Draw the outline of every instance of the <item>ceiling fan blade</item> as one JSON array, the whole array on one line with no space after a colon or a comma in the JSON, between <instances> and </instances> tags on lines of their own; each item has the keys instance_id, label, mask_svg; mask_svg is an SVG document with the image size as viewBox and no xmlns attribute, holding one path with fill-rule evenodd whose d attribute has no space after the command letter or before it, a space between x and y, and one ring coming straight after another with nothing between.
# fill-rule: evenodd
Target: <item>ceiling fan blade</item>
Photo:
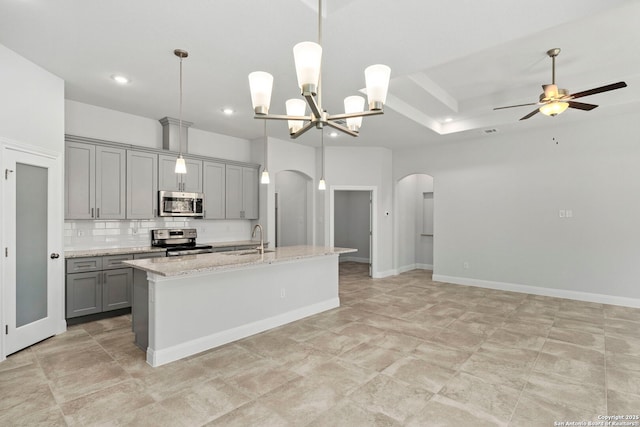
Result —
<instances>
[{"instance_id":1,"label":"ceiling fan blade","mask_svg":"<svg viewBox=\"0 0 640 427\"><path fill-rule=\"evenodd\" d=\"M584 91L572 94L571 97L573 99L605 92L622 88L627 87L627 83L623 82L619 82Z\"/></svg>"},{"instance_id":2,"label":"ceiling fan blade","mask_svg":"<svg viewBox=\"0 0 640 427\"><path fill-rule=\"evenodd\" d=\"M570 109L571 108L573 108L582 110L589 111L599 106L597 105L572 101L568 101Z\"/></svg>"},{"instance_id":3,"label":"ceiling fan blade","mask_svg":"<svg viewBox=\"0 0 640 427\"><path fill-rule=\"evenodd\" d=\"M539 112L539 109L536 109L534 110L525 116L520 119L520 120L524 120L528 119Z\"/></svg>"},{"instance_id":4,"label":"ceiling fan blade","mask_svg":"<svg viewBox=\"0 0 640 427\"><path fill-rule=\"evenodd\" d=\"M527 106L536 105L539 103L533 102L535 103L530 103L514 105L499 107L497 107L493 109L494 111L496 110L512 108L516 107Z\"/></svg>"}]
</instances>

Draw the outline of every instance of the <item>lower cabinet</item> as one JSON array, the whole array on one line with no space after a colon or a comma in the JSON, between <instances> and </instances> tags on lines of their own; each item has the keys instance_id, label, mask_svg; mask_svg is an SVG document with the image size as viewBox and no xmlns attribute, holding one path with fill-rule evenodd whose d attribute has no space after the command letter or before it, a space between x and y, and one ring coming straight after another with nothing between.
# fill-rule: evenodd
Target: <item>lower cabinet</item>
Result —
<instances>
[{"instance_id":1,"label":"lower cabinet","mask_svg":"<svg viewBox=\"0 0 640 427\"><path fill-rule=\"evenodd\" d=\"M75 258L67 260L66 289L66 318L71 318L113 310L131 307L133 276L133 269L122 265L122 261L134 259L131 254L126 255L120 255L97 257Z\"/></svg>"}]
</instances>

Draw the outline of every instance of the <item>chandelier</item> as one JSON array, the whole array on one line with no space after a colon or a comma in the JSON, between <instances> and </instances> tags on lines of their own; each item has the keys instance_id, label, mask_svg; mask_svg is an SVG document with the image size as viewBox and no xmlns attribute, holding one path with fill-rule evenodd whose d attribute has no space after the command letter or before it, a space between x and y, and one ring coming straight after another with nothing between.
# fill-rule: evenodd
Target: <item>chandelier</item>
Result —
<instances>
[{"instance_id":1,"label":"chandelier","mask_svg":"<svg viewBox=\"0 0 640 427\"><path fill-rule=\"evenodd\" d=\"M306 41L296 44L293 49L298 85L304 99L290 99L286 101L286 115L279 115L269 114L269 109L273 85L273 76L267 72L257 71L249 74L251 97L256 119L275 120L287 120L291 138L296 138L303 134L313 127L321 129L326 125L352 136L358 136L363 116L383 114L383 108L386 98L390 75L390 69L387 65L378 64L369 66L365 70L366 91L368 99L368 110L364 111L365 99L360 96L349 96L344 99L345 113L341 114L330 115L322 107L321 81L322 31L322 0L318 0L318 43ZM310 110L310 114L305 113L307 105Z\"/></svg>"}]
</instances>

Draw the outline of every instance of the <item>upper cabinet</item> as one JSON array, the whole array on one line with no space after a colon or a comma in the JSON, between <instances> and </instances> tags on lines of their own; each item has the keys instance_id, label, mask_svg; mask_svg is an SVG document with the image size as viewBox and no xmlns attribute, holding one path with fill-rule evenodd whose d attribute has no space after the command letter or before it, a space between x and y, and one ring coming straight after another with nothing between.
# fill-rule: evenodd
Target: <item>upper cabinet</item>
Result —
<instances>
[{"instance_id":1,"label":"upper cabinet","mask_svg":"<svg viewBox=\"0 0 640 427\"><path fill-rule=\"evenodd\" d=\"M203 190L205 195L204 204L204 219L225 219L226 215L225 208L225 191L226 172L224 163L203 161Z\"/></svg>"},{"instance_id":2,"label":"upper cabinet","mask_svg":"<svg viewBox=\"0 0 640 427\"><path fill-rule=\"evenodd\" d=\"M187 174L175 174L175 167L177 156L162 154L158 156L159 173L158 171L158 182L159 190L168 191L197 192L199 193L203 192L203 160L191 159L185 156L185 161L187 170Z\"/></svg>"},{"instance_id":3,"label":"upper cabinet","mask_svg":"<svg viewBox=\"0 0 640 427\"><path fill-rule=\"evenodd\" d=\"M152 219L158 216L158 190L204 193L204 219L257 219L259 215L258 200L259 188L258 165L194 155L184 156L187 169L187 174L175 174L176 153L163 150L115 143L67 135L65 145L65 219L71 220L122 219Z\"/></svg>"},{"instance_id":4,"label":"upper cabinet","mask_svg":"<svg viewBox=\"0 0 640 427\"><path fill-rule=\"evenodd\" d=\"M149 219L157 216L158 196L157 174L158 166L158 154L143 151L127 150L127 178L126 182L127 188L127 202L126 217L129 219Z\"/></svg>"},{"instance_id":5,"label":"upper cabinet","mask_svg":"<svg viewBox=\"0 0 640 427\"><path fill-rule=\"evenodd\" d=\"M258 219L258 169L254 168L232 165L226 165L226 219Z\"/></svg>"},{"instance_id":6,"label":"upper cabinet","mask_svg":"<svg viewBox=\"0 0 640 427\"><path fill-rule=\"evenodd\" d=\"M65 158L65 219L124 219L126 214L125 209L126 153L125 149L74 142L67 142Z\"/></svg>"}]
</instances>

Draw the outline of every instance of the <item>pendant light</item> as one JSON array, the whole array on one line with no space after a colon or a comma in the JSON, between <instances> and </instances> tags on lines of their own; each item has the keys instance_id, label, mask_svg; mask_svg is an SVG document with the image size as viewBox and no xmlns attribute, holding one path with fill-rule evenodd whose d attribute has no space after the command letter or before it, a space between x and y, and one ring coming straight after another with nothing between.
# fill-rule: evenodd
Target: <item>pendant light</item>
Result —
<instances>
[{"instance_id":1,"label":"pendant light","mask_svg":"<svg viewBox=\"0 0 640 427\"><path fill-rule=\"evenodd\" d=\"M176 161L175 170L175 174L185 174L187 173L185 160L182 155L182 105L183 89L182 82L183 78L182 67L182 63L184 58L188 57L188 52L184 50L179 49L175 49L173 54L180 58L180 83L179 90L180 94L179 111L179 156Z\"/></svg>"},{"instance_id":2,"label":"pendant light","mask_svg":"<svg viewBox=\"0 0 640 427\"><path fill-rule=\"evenodd\" d=\"M322 130L321 135L321 147L322 153L321 160L321 177L319 181L318 188L318 190L322 191L326 190L326 183L324 177L324 171L325 157L324 136L324 130Z\"/></svg>"},{"instance_id":3,"label":"pendant light","mask_svg":"<svg viewBox=\"0 0 640 427\"><path fill-rule=\"evenodd\" d=\"M267 124L265 120L264 122L264 169L261 176L261 184L268 184L270 183L270 179L268 169L268 152L267 129Z\"/></svg>"}]
</instances>

